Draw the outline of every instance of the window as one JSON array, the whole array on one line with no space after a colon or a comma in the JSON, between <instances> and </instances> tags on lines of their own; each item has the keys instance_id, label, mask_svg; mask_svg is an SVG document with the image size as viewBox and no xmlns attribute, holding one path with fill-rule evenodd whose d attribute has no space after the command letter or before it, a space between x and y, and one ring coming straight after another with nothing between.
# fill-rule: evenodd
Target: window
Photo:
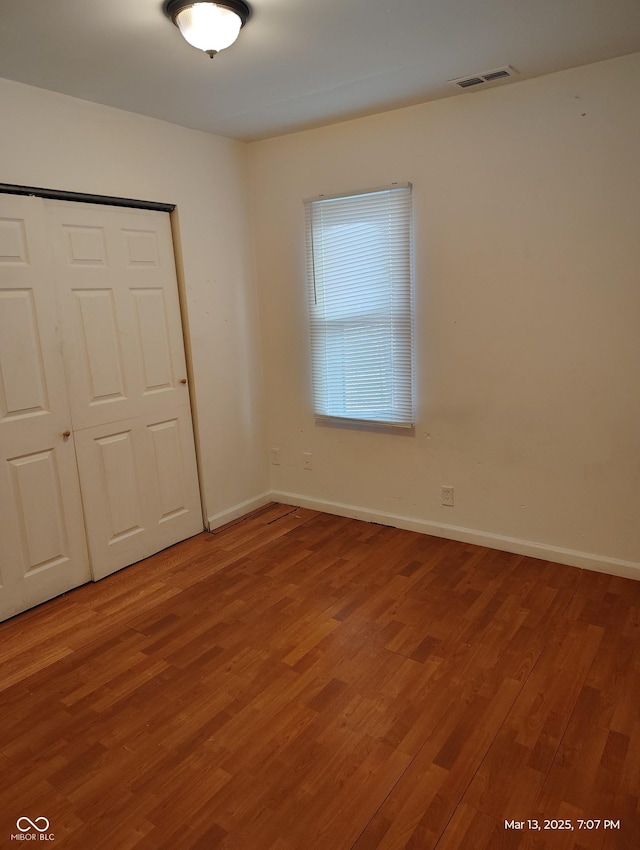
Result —
<instances>
[{"instance_id":1,"label":"window","mask_svg":"<svg viewBox=\"0 0 640 850\"><path fill-rule=\"evenodd\" d=\"M314 408L317 416L408 427L413 424L411 230L411 186L404 185L345 197L323 198L306 202L307 269L308 273Z\"/></svg>"}]
</instances>

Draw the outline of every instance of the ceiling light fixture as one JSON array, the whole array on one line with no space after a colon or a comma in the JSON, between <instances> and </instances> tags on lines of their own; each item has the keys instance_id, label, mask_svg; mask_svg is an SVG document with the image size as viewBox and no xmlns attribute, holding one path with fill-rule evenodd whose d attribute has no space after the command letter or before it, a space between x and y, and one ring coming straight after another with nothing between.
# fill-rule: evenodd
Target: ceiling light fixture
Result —
<instances>
[{"instance_id":1,"label":"ceiling light fixture","mask_svg":"<svg viewBox=\"0 0 640 850\"><path fill-rule=\"evenodd\" d=\"M234 43L240 31L251 15L251 7L242 0L222 0L222 2L192 2L192 0L164 0L164 12L180 30L186 41L193 46L204 51L212 58L217 53Z\"/></svg>"}]
</instances>

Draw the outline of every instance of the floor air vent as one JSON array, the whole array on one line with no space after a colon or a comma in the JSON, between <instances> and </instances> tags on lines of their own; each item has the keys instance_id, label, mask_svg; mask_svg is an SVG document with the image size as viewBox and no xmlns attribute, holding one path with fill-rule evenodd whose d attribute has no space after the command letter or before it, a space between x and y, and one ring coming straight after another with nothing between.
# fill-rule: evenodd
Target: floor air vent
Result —
<instances>
[{"instance_id":1,"label":"floor air vent","mask_svg":"<svg viewBox=\"0 0 640 850\"><path fill-rule=\"evenodd\" d=\"M463 89L469 88L504 79L513 77L517 73L513 67L509 66L504 67L481 73L446 81L451 85Z\"/></svg>"}]
</instances>

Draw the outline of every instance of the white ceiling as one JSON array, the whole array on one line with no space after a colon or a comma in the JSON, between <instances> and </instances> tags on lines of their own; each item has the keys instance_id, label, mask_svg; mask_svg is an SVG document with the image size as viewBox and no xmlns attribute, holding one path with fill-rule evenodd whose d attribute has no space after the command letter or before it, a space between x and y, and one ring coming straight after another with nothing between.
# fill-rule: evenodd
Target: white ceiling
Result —
<instances>
[{"instance_id":1,"label":"white ceiling","mask_svg":"<svg viewBox=\"0 0 640 850\"><path fill-rule=\"evenodd\" d=\"M212 59L188 45L162 11L162 0L0 0L0 76L241 140L253 140L423 101L461 95L445 81L511 64L519 73L518 80L640 51L640 0L252 0L253 14L235 45Z\"/></svg>"}]
</instances>

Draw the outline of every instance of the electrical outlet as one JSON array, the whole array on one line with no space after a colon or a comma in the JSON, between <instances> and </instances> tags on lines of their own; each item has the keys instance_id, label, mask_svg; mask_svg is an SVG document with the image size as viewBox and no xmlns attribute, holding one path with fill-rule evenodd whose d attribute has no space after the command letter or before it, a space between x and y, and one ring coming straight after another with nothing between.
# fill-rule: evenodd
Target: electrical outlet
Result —
<instances>
[{"instance_id":1,"label":"electrical outlet","mask_svg":"<svg viewBox=\"0 0 640 850\"><path fill-rule=\"evenodd\" d=\"M444 506L454 506L454 488L451 486L441 486L441 504Z\"/></svg>"},{"instance_id":2,"label":"electrical outlet","mask_svg":"<svg viewBox=\"0 0 640 850\"><path fill-rule=\"evenodd\" d=\"M270 461L272 465L280 465L281 461L281 446L272 446L270 450Z\"/></svg>"},{"instance_id":3,"label":"electrical outlet","mask_svg":"<svg viewBox=\"0 0 640 850\"><path fill-rule=\"evenodd\" d=\"M303 468L306 470L312 470L312 453L308 452L303 452L302 456L303 458Z\"/></svg>"}]
</instances>

